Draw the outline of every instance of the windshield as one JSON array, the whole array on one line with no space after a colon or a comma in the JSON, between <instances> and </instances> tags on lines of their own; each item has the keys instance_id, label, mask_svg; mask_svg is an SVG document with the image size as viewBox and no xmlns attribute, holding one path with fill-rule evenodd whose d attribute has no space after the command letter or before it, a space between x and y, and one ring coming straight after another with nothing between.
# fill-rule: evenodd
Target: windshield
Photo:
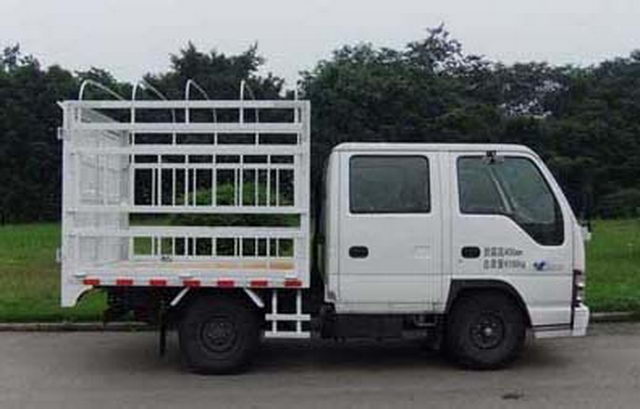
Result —
<instances>
[{"instance_id":1,"label":"windshield","mask_svg":"<svg viewBox=\"0 0 640 409\"><path fill-rule=\"evenodd\" d=\"M503 157L493 160L481 156L476 157L463 157L458 160L458 174L460 209L464 214L501 214L509 217L525 230L534 240L543 245L560 245L564 240L562 214L553 193L539 170L531 160L521 157Z\"/></svg>"}]
</instances>

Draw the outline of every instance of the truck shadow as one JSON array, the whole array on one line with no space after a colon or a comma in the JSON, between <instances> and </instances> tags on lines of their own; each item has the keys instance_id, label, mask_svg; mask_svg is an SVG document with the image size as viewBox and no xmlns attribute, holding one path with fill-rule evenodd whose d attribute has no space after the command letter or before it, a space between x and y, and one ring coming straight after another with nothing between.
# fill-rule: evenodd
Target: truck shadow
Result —
<instances>
[{"instance_id":1,"label":"truck shadow","mask_svg":"<svg viewBox=\"0 0 640 409\"><path fill-rule=\"evenodd\" d=\"M255 369L264 372L270 372L293 369L348 370L359 369L369 371L378 369L385 370L392 368L417 369L426 366L442 368L449 365L440 352L429 350L418 344L413 342L353 340L341 342L322 340L314 340L310 342L290 341L270 341L264 342L255 362Z\"/></svg>"},{"instance_id":2,"label":"truck shadow","mask_svg":"<svg viewBox=\"0 0 640 409\"><path fill-rule=\"evenodd\" d=\"M301 373L318 371L339 373L347 371L374 373L380 371L418 372L422 373L467 372L448 360L441 352L428 349L418 342L398 341L351 340L344 342L336 342L331 340L264 340L250 370L250 374ZM172 334L169 339L167 354L162 360L158 358L153 339L147 336L142 339L137 338L136 342L119 344L108 352L108 358L105 350L103 364L115 371L122 369L133 369L144 372L158 372L187 371L181 363L176 336ZM522 357L503 371L523 371L547 369L560 369L571 365L573 361L570 350L565 354L566 348L559 348L553 344L563 341L547 342L529 343L525 349ZM97 369L98 363L94 359L92 367ZM145 353L141 354L139 349L144 349Z\"/></svg>"},{"instance_id":3,"label":"truck shadow","mask_svg":"<svg viewBox=\"0 0 640 409\"><path fill-rule=\"evenodd\" d=\"M255 362L253 370L261 372L276 372L288 370L319 370L340 372L345 370L380 371L393 369L411 371L460 371L464 370L447 359L444 353L426 348L419 343L403 341L352 341L340 342L321 340L314 340L309 342L277 340L264 342ZM504 370L514 370L550 368L559 368L570 364L571 359L554 348L546 348L544 344L527 344L521 358Z\"/></svg>"}]
</instances>

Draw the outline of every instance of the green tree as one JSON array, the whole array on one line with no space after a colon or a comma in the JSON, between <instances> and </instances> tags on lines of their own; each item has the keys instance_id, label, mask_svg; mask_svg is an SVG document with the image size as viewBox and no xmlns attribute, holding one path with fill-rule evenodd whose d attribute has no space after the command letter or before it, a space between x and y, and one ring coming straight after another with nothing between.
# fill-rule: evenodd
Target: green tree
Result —
<instances>
[{"instance_id":1,"label":"green tree","mask_svg":"<svg viewBox=\"0 0 640 409\"><path fill-rule=\"evenodd\" d=\"M215 50L206 53L198 50L192 43L188 43L186 47L180 50L178 54L170 55L171 66L167 72L155 74L149 73L143 78L164 93L170 99L184 99L185 83L190 79L196 81L207 93L211 99L238 99L240 82L245 80L255 99L275 99L280 98L283 88L284 80L270 73L265 76L260 75L258 71L265 61L258 53L257 43L253 45L243 52L237 55L228 56ZM191 99L201 99L204 97L195 91ZM252 95L247 95L248 100Z\"/></svg>"},{"instance_id":2,"label":"green tree","mask_svg":"<svg viewBox=\"0 0 640 409\"><path fill-rule=\"evenodd\" d=\"M34 57L21 54L19 46L5 48L0 63L0 174L4 177L0 189L0 204L2 221L24 221L51 220L59 217L61 181L60 145L56 138L56 130L60 123L60 113L56 104L58 100L72 98L78 88L78 81L71 73L57 66L52 66L44 70Z\"/></svg>"}]
</instances>

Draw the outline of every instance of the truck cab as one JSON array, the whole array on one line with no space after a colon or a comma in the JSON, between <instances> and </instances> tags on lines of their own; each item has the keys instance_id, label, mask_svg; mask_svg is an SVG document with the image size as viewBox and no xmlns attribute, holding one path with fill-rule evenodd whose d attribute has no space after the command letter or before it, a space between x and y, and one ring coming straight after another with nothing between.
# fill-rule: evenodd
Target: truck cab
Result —
<instances>
[{"instance_id":1,"label":"truck cab","mask_svg":"<svg viewBox=\"0 0 640 409\"><path fill-rule=\"evenodd\" d=\"M476 325L479 334L508 334L506 317L496 312L496 304L511 303L513 308L522 314L523 325L533 330L536 337L584 335L590 313L581 300L584 287L585 257L582 230L560 188L538 155L524 146L500 144L431 144L347 143L336 147L329 158L326 170L324 235L326 244L324 255L325 302L333 304L337 315L359 316L369 314L420 316L433 314L445 319L464 302L466 317L456 317ZM488 308L484 313L478 313L477 308Z\"/></svg>"}]
</instances>

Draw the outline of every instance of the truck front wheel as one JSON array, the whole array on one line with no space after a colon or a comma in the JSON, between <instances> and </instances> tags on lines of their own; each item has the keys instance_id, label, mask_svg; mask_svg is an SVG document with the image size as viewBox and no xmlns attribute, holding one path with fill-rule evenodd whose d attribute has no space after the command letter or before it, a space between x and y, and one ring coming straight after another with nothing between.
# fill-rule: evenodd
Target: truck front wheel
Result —
<instances>
[{"instance_id":1,"label":"truck front wheel","mask_svg":"<svg viewBox=\"0 0 640 409\"><path fill-rule=\"evenodd\" d=\"M200 296L187 306L179 325L179 338L180 348L183 360L189 369L198 373L218 374L233 373L245 369L250 362L258 346L260 334L259 321L257 314L251 307L242 301L229 296L219 295L213 296Z\"/></svg>"},{"instance_id":2,"label":"truck front wheel","mask_svg":"<svg viewBox=\"0 0 640 409\"><path fill-rule=\"evenodd\" d=\"M461 295L454 304L447 318L445 345L448 354L464 367L476 369L493 369L502 367L511 362L519 355L524 345L525 333L525 322L523 314L519 307L510 297L498 292L478 292Z\"/></svg>"}]
</instances>

